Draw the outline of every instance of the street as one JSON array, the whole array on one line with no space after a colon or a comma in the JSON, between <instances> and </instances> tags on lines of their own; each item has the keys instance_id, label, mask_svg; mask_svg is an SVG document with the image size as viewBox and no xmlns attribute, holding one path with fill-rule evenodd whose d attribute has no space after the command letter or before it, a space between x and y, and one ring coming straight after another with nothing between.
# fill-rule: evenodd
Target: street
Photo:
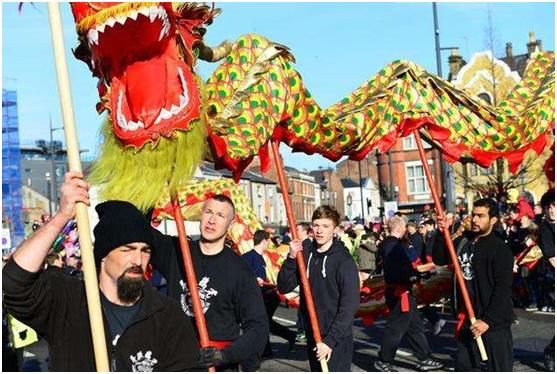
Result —
<instances>
[{"instance_id":1,"label":"street","mask_svg":"<svg viewBox=\"0 0 557 374\"><path fill-rule=\"evenodd\" d=\"M513 326L514 350L515 354L514 371L526 372L539 371L545 371L542 360L542 352L553 336L555 323L554 314L537 312L533 313L518 309L514 309L521 323ZM385 319L379 319L371 327L365 327L361 324L361 320L356 320L354 327L354 353L352 371L374 371L373 362L377 357L385 323ZM260 371L271 372L298 371L309 371L305 344L297 344L293 352L288 352L288 343L284 340L271 334L271 341L273 349L273 357L264 361ZM439 336L432 336L430 324L426 323L426 333L435 357L447 365L443 371L454 371L451 355L455 350L453 334L456 323L448 313L440 314L447 322ZM24 371L46 371L47 345L42 340L28 348L25 357ZM416 359L403 342L402 349L397 350L397 357L394 368L400 371L415 371L414 366ZM296 318L296 310L286 308L281 305L275 313L275 320L279 323L294 329Z\"/></svg>"},{"instance_id":2,"label":"street","mask_svg":"<svg viewBox=\"0 0 557 374\"><path fill-rule=\"evenodd\" d=\"M514 371L545 371L542 359L542 352L553 336L555 323L554 314L533 313L518 309L514 309L519 319L519 324L513 326L514 350L515 354ZM373 363L378 353L385 323L385 319L379 319L371 327L364 327L359 319L355 321L354 328L354 353L352 371L376 371L373 367ZM309 365L306 359L306 346L298 344L293 352L288 352L288 343L282 339L271 335L274 354L273 358L265 360L262 364L261 371L309 371ZM455 350L455 342L453 335L456 322L446 313L441 316L448 321L438 336L431 335L431 326L426 322L426 333L435 357L444 363L446 367L443 371L454 371L451 355ZM414 366L416 359L403 342L402 349L397 350L397 357L394 368L400 371L415 371ZM275 320L286 326L294 326L296 319L296 310L285 308L281 305L275 314Z\"/></svg>"}]
</instances>

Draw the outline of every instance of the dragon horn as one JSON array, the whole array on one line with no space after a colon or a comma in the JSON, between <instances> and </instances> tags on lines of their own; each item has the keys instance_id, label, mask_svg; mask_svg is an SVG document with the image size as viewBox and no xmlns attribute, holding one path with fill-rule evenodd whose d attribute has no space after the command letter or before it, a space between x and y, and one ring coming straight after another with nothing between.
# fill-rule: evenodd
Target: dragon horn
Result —
<instances>
[{"instance_id":1,"label":"dragon horn","mask_svg":"<svg viewBox=\"0 0 557 374\"><path fill-rule=\"evenodd\" d=\"M209 62L215 62L223 59L230 53L232 45L229 41L224 41L216 47L211 47L207 46L202 42L198 43L199 53L199 59Z\"/></svg>"}]
</instances>

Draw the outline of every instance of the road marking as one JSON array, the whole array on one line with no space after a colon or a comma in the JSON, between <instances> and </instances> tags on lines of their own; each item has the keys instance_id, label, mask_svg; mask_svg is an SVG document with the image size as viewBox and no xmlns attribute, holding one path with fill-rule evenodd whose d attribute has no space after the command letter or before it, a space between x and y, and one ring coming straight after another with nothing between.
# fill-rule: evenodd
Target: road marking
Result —
<instances>
[{"instance_id":1,"label":"road marking","mask_svg":"<svg viewBox=\"0 0 557 374\"><path fill-rule=\"evenodd\" d=\"M547 315L555 315L555 312L547 312L539 311L540 310L533 312L534 314Z\"/></svg>"},{"instance_id":2,"label":"road marking","mask_svg":"<svg viewBox=\"0 0 557 374\"><path fill-rule=\"evenodd\" d=\"M363 340L358 338L354 338L354 342L358 342L358 343L371 348L378 350L381 348L379 344L374 343ZM273 320L283 323L287 325L294 326L296 325L296 322L283 318L275 316L273 316ZM404 357L408 357L413 356L413 354L404 350L398 349L396 353L400 356Z\"/></svg>"},{"instance_id":3,"label":"road marking","mask_svg":"<svg viewBox=\"0 0 557 374\"><path fill-rule=\"evenodd\" d=\"M295 326L296 324L296 322L290 320L275 316L273 316L273 320L278 321L276 322L281 322L291 326Z\"/></svg>"}]
</instances>

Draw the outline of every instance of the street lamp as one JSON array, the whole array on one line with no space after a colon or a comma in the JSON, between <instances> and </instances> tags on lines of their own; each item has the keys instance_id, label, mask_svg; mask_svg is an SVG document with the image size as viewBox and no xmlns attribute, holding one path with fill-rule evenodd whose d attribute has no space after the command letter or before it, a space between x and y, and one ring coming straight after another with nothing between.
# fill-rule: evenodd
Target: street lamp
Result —
<instances>
[{"instance_id":1,"label":"street lamp","mask_svg":"<svg viewBox=\"0 0 557 374\"><path fill-rule=\"evenodd\" d=\"M54 131L61 130L65 129L62 127L58 127L52 128L52 120L50 116L49 120L50 140L49 148L50 160L50 187L49 200L50 214L52 217L52 204L54 199L54 204L56 204L57 197L56 194L56 187L57 185L56 180L56 176L54 158L55 153L54 149L53 140L53 135Z\"/></svg>"},{"instance_id":2,"label":"street lamp","mask_svg":"<svg viewBox=\"0 0 557 374\"><path fill-rule=\"evenodd\" d=\"M443 177L443 182L445 194L445 208L449 211L454 211L456 198L454 191L454 171L452 166L443 159L441 157L441 166ZM437 71L439 78L443 78L442 77L441 50L447 50L458 49L455 47L440 47L440 37L439 39L440 32L438 24L437 11L437 6L436 2L432 2L433 10L434 25ZM415 140L419 142L419 139Z\"/></svg>"},{"instance_id":3,"label":"street lamp","mask_svg":"<svg viewBox=\"0 0 557 374\"><path fill-rule=\"evenodd\" d=\"M362 224L364 224L365 221L364 216L364 199L362 181L361 162L362 161L358 160L359 181L360 192L361 202L362 215L361 213ZM366 160L367 162L367 157Z\"/></svg>"},{"instance_id":4,"label":"street lamp","mask_svg":"<svg viewBox=\"0 0 557 374\"><path fill-rule=\"evenodd\" d=\"M46 172L45 175L45 179L47 183L48 191L49 210L49 214L51 218L52 216L52 190L51 186L52 184L51 177L52 173L48 172Z\"/></svg>"},{"instance_id":5,"label":"street lamp","mask_svg":"<svg viewBox=\"0 0 557 374\"><path fill-rule=\"evenodd\" d=\"M348 208L350 215L350 219L352 219L352 212L351 208L352 202L352 195L350 194L348 194L346 203L347 203L349 210Z\"/></svg>"}]
</instances>

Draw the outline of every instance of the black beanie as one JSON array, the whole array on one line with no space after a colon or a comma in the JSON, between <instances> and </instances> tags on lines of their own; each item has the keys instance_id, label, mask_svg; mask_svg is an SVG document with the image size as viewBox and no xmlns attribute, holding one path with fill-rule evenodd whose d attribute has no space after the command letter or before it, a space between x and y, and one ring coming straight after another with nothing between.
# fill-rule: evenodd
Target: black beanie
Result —
<instances>
[{"instance_id":1,"label":"black beanie","mask_svg":"<svg viewBox=\"0 0 557 374\"><path fill-rule=\"evenodd\" d=\"M142 242L154 247L154 240L151 226L147 219L135 206L128 202L122 201L107 201L95 206L100 220L93 230L95 238L94 247L95 264L99 271L101 260L106 256L114 249L120 246L136 242Z\"/></svg>"}]
</instances>

